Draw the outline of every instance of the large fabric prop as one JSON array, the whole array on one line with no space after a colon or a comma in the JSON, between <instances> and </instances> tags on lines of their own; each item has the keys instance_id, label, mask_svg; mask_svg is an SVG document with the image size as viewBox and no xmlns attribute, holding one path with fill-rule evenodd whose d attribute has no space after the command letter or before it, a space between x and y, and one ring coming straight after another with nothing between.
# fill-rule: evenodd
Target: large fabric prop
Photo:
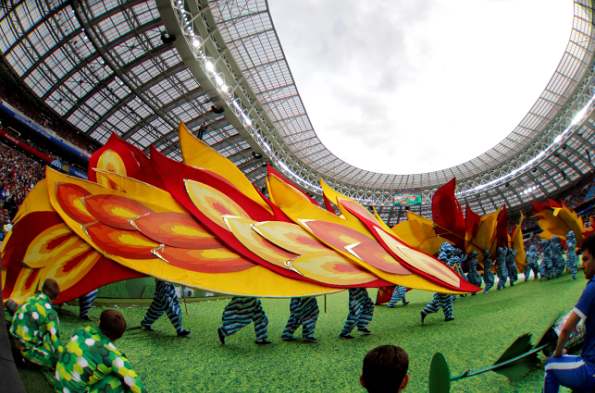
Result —
<instances>
[{"instance_id":1,"label":"large fabric prop","mask_svg":"<svg viewBox=\"0 0 595 393\"><path fill-rule=\"evenodd\" d=\"M3 296L20 302L32 294L46 278L57 278L62 290L60 301L69 301L107 283L145 275L203 290L242 296L275 297L315 296L355 287L382 287L394 285L437 292L454 294L477 292L478 288L459 278L453 270L435 258L404 243L378 218L354 200L336 192L322 182L325 198L340 208L341 216L320 208L311 198L269 167L267 182L270 199L263 196L235 165L195 137L181 123L179 141L184 163L174 161L151 148L151 159L141 151L113 134L104 147L95 153L90 161L88 182L46 168L46 178L31 191L17 215L15 225L2 247Z\"/></svg>"},{"instance_id":2,"label":"large fabric prop","mask_svg":"<svg viewBox=\"0 0 595 393\"><path fill-rule=\"evenodd\" d=\"M570 209L564 202L559 203L550 199L546 202L540 203L532 201L535 212L533 216L541 219L537 222L542 231L539 236L545 239L551 239L554 235L566 241L566 236L571 231L575 232L577 247L581 249L583 240L588 234L581 217L579 217L575 211Z\"/></svg>"}]
</instances>

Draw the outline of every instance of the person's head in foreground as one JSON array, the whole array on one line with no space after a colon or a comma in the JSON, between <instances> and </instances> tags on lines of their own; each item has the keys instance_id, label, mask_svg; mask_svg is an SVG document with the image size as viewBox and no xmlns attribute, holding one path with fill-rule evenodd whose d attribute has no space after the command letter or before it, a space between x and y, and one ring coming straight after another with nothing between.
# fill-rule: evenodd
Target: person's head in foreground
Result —
<instances>
[{"instance_id":1,"label":"person's head in foreground","mask_svg":"<svg viewBox=\"0 0 595 393\"><path fill-rule=\"evenodd\" d=\"M59 285L56 280L49 278L44 281L42 288L42 292L46 295L47 295L50 300L50 301L54 301L58 296L60 292L60 288Z\"/></svg>"},{"instance_id":2,"label":"person's head in foreground","mask_svg":"<svg viewBox=\"0 0 595 393\"><path fill-rule=\"evenodd\" d=\"M583 272L586 278L590 280L595 276L594 255L595 257L595 235L591 235L583 241L582 250L582 256Z\"/></svg>"},{"instance_id":3,"label":"person's head in foreground","mask_svg":"<svg viewBox=\"0 0 595 393\"><path fill-rule=\"evenodd\" d=\"M121 313L113 309L109 309L102 312L98 326L101 332L107 336L110 342L114 343L123 336L126 329L127 324L125 319Z\"/></svg>"},{"instance_id":4,"label":"person's head in foreground","mask_svg":"<svg viewBox=\"0 0 595 393\"><path fill-rule=\"evenodd\" d=\"M407 373L409 362L408 355L402 348L392 345L383 345L373 349L367 353L364 359L363 366L363 371L360 377L360 383L370 393L395 393L403 391L407 386L410 377Z\"/></svg>"}]
</instances>

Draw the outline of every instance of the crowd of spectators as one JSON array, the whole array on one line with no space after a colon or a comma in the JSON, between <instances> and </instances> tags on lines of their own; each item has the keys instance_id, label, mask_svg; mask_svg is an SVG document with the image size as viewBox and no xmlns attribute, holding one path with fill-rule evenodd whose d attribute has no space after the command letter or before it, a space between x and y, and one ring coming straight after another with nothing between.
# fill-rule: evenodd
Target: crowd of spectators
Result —
<instances>
[{"instance_id":1,"label":"crowd of spectators","mask_svg":"<svg viewBox=\"0 0 595 393\"><path fill-rule=\"evenodd\" d=\"M34 186L39 181L45 177L44 165L22 153L0 142L0 207L3 211L1 217L3 225L8 223L15 215L19 207L27 194Z\"/></svg>"},{"instance_id":2,"label":"crowd of spectators","mask_svg":"<svg viewBox=\"0 0 595 393\"><path fill-rule=\"evenodd\" d=\"M8 88L0 83L0 97L14 107L33 120L37 123L55 132L61 138L73 144L86 152L91 154L101 146L98 143L91 140L64 121L55 121L49 116L45 112L41 105L27 98L22 96L14 89Z\"/></svg>"}]
</instances>

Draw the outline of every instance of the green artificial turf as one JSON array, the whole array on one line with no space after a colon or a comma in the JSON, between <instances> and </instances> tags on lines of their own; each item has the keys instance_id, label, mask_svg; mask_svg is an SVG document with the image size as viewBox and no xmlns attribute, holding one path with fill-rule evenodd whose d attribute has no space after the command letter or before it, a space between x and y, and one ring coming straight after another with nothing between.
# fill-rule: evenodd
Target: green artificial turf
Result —
<instances>
[{"instance_id":1,"label":"green artificial turf","mask_svg":"<svg viewBox=\"0 0 595 393\"><path fill-rule=\"evenodd\" d=\"M491 365L518 336L527 332L540 336L555 316L573 308L586 283L580 271L579 278L572 283L568 274L558 279L539 283L531 279L528 283L520 282L512 288L457 299L454 306L456 321L444 323L442 313L429 315L424 326L420 325L419 312L432 298L432 292L410 291L407 295L409 306L390 309L384 305L376 307L370 328L374 334L370 336L357 336L357 340L343 341L337 338L348 312L346 292L327 296L327 310L325 314L324 297L317 298L321 312L315 333L321 343L281 342L280 337L289 314L289 300L263 299L263 306L269 318L269 337L274 345L257 348L252 325L227 338L226 346L219 345L216 330L220 325L222 311L229 300L223 300L188 304L189 315L183 314L184 327L193 331L189 338L178 338L165 315L154 324L155 332L151 333L138 328L147 307L119 308L128 321L128 332L116 345L126 354L148 390L155 392L364 392L358 381L363 358L370 349L383 344L394 344L403 347L409 354L411 380L407 392L427 392L430 362L434 352L441 351L447 357L453 376L469 368L475 370ZM452 383L452 392L539 392L544 372L540 369L532 372L520 382L510 383L506 378L492 372ZM77 318L79 308L70 306L62 310L61 327L63 340L69 337L84 324ZM51 392L49 386L40 373L20 370L28 392ZM90 316L97 318L103 307L91 309ZM370 289L370 294L374 300L377 292Z\"/></svg>"}]
</instances>

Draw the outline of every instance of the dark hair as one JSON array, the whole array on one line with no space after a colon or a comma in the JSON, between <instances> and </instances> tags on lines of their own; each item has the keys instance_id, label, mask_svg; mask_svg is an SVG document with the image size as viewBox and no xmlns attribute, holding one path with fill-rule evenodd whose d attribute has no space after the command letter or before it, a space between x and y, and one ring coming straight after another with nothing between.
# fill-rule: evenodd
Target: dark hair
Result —
<instances>
[{"instance_id":1,"label":"dark hair","mask_svg":"<svg viewBox=\"0 0 595 393\"><path fill-rule=\"evenodd\" d=\"M45 280L42 286L42 292L48 296L51 300L55 300L58 296L60 292L60 288L59 285L56 280L50 278Z\"/></svg>"},{"instance_id":2,"label":"dark hair","mask_svg":"<svg viewBox=\"0 0 595 393\"><path fill-rule=\"evenodd\" d=\"M100 329L111 341L116 340L122 337L126 328L127 324L125 319L121 313L117 311L112 309L108 309L103 311L100 317Z\"/></svg>"},{"instance_id":3,"label":"dark hair","mask_svg":"<svg viewBox=\"0 0 595 393\"><path fill-rule=\"evenodd\" d=\"M370 393L397 392L403 380L407 373L409 362L408 355L402 348L392 345L383 345L373 349L367 353L364 359L362 376L366 388Z\"/></svg>"},{"instance_id":4,"label":"dark hair","mask_svg":"<svg viewBox=\"0 0 595 393\"><path fill-rule=\"evenodd\" d=\"M595 234L590 234L587 238L583 240L583 245L582 243L581 251L589 250L590 254L594 256L595 256Z\"/></svg>"}]
</instances>

